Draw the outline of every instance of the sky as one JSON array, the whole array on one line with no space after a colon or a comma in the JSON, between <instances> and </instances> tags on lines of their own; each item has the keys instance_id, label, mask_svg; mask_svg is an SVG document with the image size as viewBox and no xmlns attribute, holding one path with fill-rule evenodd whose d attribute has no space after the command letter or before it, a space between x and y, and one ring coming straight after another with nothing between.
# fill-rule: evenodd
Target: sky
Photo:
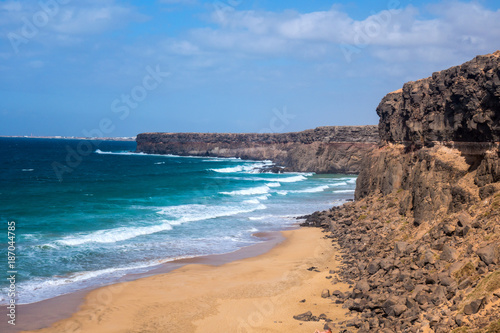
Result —
<instances>
[{"instance_id":1,"label":"sky","mask_svg":"<svg viewBox=\"0 0 500 333\"><path fill-rule=\"evenodd\" d=\"M500 49L500 3L492 0L450 1L391 0L386 1L268 0L153 0L149 1L93 0L0 1L0 135L85 136L133 136L142 132L289 132L330 125L358 125L377 124L376 107L386 93L399 89L406 82L430 76L434 72L468 61L477 55L491 53Z\"/></svg>"}]
</instances>

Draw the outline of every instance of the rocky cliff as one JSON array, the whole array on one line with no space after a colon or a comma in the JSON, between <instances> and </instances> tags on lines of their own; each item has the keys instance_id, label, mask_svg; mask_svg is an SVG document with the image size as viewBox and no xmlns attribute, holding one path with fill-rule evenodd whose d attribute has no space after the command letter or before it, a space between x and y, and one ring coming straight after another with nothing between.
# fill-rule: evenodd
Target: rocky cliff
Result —
<instances>
[{"instance_id":1,"label":"rocky cliff","mask_svg":"<svg viewBox=\"0 0 500 333\"><path fill-rule=\"evenodd\" d=\"M461 65L436 73L431 77L414 82L406 83L400 91L391 93L384 97L378 107L377 112L380 117L379 132L381 140L385 145L367 156L357 183L356 198L359 199L374 193L388 194L399 190L402 198L401 211L415 219L416 224L431 219L439 212L452 213L476 203L494 193L500 179L499 149L500 131L500 50L492 54L478 57Z\"/></svg>"},{"instance_id":2,"label":"rocky cliff","mask_svg":"<svg viewBox=\"0 0 500 333\"><path fill-rule=\"evenodd\" d=\"M379 130L382 146L372 150L363 161L356 188L355 202L312 215L305 224L323 226L331 231L329 236L336 241L344 251L343 267L335 272L339 278L353 285L352 291L347 293L333 292L332 300L350 309L355 318L340 325L344 327L354 326L363 332L500 332L500 152L499 148L500 128L500 50L492 54L478 57L462 65L439 72L426 79L407 83L401 89L384 97L376 110L380 117Z\"/></svg>"},{"instance_id":3,"label":"rocky cliff","mask_svg":"<svg viewBox=\"0 0 500 333\"><path fill-rule=\"evenodd\" d=\"M460 142L495 142L500 141L500 50L492 54L477 57L472 60L461 65L449 69L434 73L431 77L404 84L403 88L385 96L377 109L377 113L380 117L379 127L381 139L386 142L424 144L434 141L443 142L451 141Z\"/></svg>"},{"instance_id":4,"label":"rocky cliff","mask_svg":"<svg viewBox=\"0 0 500 333\"><path fill-rule=\"evenodd\" d=\"M188 156L239 157L243 159L262 160L271 160L277 164L286 167L287 171L313 172L320 173L350 173L354 174L359 172L362 158L377 145L378 139L377 126L328 126L300 132L286 133L266 133L262 134L252 133L245 134L223 133L146 133L137 135L137 151L146 153L169 154Z\"/></svg>"}]
</instances>

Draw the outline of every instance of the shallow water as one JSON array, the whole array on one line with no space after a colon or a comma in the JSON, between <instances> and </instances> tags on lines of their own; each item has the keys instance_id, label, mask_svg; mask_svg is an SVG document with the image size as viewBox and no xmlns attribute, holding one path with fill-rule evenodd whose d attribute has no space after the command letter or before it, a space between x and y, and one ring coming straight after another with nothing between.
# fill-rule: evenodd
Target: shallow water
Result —
<instances>
[{"instance_id":1,"label":"shallow water","mask_svg":"<svg viewBox=\"0 0 500 333\"><path fill-rule=\"evenodd\" d=\"M356 177L343 175L316 175L308 173L270 174L258 172L269 162L228 159L135 154L135 142L103 141L82 142L75 140L0 138L0 218L6 235L8 221L16 221L16 262L19 303L30 303L81 289L114 281L128 273L146 271L162 262L210 254L229 252L262 241L251 234L260 231L278 230L297 222L295 217L331 207L353 197ZM2 280L0 302L5 304L7 282ZM3 237L0 246L3 257L7 254L7 236ZM92 151L84 152L81 147L91 147Z\"/></svg>"}]
</instances>

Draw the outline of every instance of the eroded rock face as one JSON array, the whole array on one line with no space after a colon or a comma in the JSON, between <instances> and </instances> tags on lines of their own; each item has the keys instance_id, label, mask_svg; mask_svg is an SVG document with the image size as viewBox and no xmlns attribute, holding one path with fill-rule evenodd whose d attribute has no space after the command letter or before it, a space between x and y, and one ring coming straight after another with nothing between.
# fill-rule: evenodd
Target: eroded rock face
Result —
<instances>
[{"instance_id":1,"label":"eroded rock face","mask_svg":"<svg viewBox=\"0 0 500 333\"><path fill-rule=\"evenodd\" d=\"M377 126L328 126L300 132L288 133L265 134L250 133L246 134L222 133L146 133L137 135L137 151L146 153L171 154L189 156L238 157L243 159L264 160L269 160L286 167L288 171L294 171L324 173L359 173L362 158L378 144L378 133Z\"/></svg>"},{"instance_id":2,"label":"eroded rock face","mask_svg":"<svg viewBox=\"0 0 500 333\"><path fill-rule=\"evenodd\" d=\"M382 147L372 151L363 162L355 194L357 199L379 193L386 195L395 191L401 191L400 214L415 218L416 225L432 219L439 214L456 212L468 207L478 201L494 195L500 188L500 50L492 54L478 57L461 65L435 73L431 77L417 81L406 83L403 88L384 97L378 107L377 112L380 117L379 130Z\"/></svg>"},{"instance_id":3,"label":"eroded rock face","mask_svg":"<svg viewBox=\"0 0 500 333\"><path fill-rule=\"evenodd\" d=\"M379 129L381 139L386 142L423 144L435 141L482 142L500 141L500 50L492 54L477 57L472 60L461 65L435 73L431 77L413 82L406 83L403 88L384 97L377 109L377 113L380 117Z\"/></svg>"},{"instance_id":4,"label":"eroded rock face","mask_svg":"<svg viewBox=\"0 0 500 333\"><path fill-rule=\"evenodd\" d=\"M414 152L406 153L404 147L390 145L375 150L364 159L361 171L357 180L355 198L359 199L374 194L380 194L387 195L393 192L399 192L401 199L399 206L400 214L413 217L416 224L434 218L438 212L457 212L477 201L477 189L470 182L466 183L461 181L468 174L469 166L459 152L445 147L438 146L430 148L424 148Z\"/></svg>"},{"instance_id":5,"label":"eroded rock face","mask_svg":"<svg viewBox=\"0 0 500 333\"><path fill-rule=\"evenodd\" d=\"M500 173L499 127L500 103L498 72L500 51L492 55L481 56L463 65L435 74L430 78L406 84L402 90L387 95L379 106L381 146L374 149L363 161L356 188L355 201L326 211L313 214L315 225L322 226L330 225L331 234L326 236L335 240L341 248L343 257L341 268L337 272L342 280L355 286L339 298L335 293L330 297L351 311L359 332L449 332L460 326L466 326L471 330L497 331L500 308Z\"/></svg>"}]
</instances>

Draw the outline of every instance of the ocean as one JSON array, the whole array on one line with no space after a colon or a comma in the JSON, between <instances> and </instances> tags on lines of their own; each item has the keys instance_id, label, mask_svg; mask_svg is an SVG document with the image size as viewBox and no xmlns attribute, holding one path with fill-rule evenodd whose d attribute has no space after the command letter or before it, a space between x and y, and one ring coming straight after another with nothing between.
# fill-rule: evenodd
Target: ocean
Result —
<instances>
[{"instance_id":1,"label":"ocean","mask_svg":"<svg viewBox=\"0 0 500 333\"><path fill-rule=\"evenodd\" d=\"M260 173L262 168L271 165L270 161L250 161L226 158L184 157L135 153L136 142L118 141L86 141L59 139L0 138L0 251L5 274L8 270L8 222L15 221L16 286L19 304L31 303L87 288L111 283L129 273L144 273L160 264L177 259L232 252L263 240L252 235L257 232L274 231L289 228L298 222L296 217L342 204L353 197L356 177L348 175L318 175L310 173L288 173L282 174ZM0 304L7 303L8 280L3 277L0 281Z\"/></svg>"}]
</instances>

